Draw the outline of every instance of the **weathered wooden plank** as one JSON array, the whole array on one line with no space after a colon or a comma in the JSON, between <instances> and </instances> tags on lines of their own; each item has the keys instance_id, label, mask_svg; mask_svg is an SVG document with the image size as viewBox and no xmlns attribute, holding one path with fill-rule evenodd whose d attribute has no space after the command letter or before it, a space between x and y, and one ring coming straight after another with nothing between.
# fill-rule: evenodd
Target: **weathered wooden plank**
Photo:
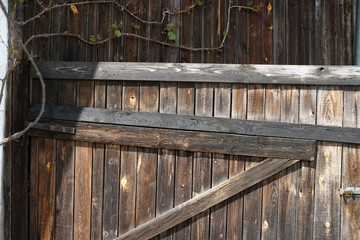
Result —
<instances>
[{"instance_id":1,"label":"weathered wooden plank","mask_svg":"<svg viewBox=\"0 0 360 240\"><path fill-rule=\"evenodd\" d=\"M157 187L156 210L156 216L157 216L171 209L174 205L174 192L175 158L175 151L171 150L161 149L158 152L157 179ZM177 101L177 84L169 82L161 82L160 85L160 104L159 111L162 113L176 113ZM170 230L159 236L159 239L171 239L171 235L172 231Z\"/></svg>"},{"instance_id":2,"label":"weathered wooden plank","mask_svg":"<svg viewBox=\"0 0 360 240\"><path fill-rule=\"evenodd\" d=\"M155 217L156 201L156 173L157 159L157 149L153 148L139 148L138 151L137 172L136 205L136 218L135 223L137 227ZM143 83L140 85L139 108L140 111L157 112L159 104L159 85L154 82L149 83ZM136 133L139 134L140 132Z\"/></svg>"},{"instance_id":3,"label":"weathered wooden plank","mask_svg":"<svg viewBox=\"0 0 360 240\"><path fill-rule=\"evenodd\" d=\"M60 239L72 239L73 235L73 225L74 211L73 213L74 205L73 201L74 193L74 169L75 147L75 143L72 141L57 141L57 154L56 159L57 163L56 168L56 188L55 223L55 238Z\"/></svg>"},{"instance_id":4,"label":"weathered wooden plank","mask_svg":"<svg viewBox=\"0 0 360 240\"><path fill-rule=\"evenodd\" d=\"M326 142L319 142L317 149L315 187L314 220L314 238L325 239L338 239L340 236L340 197L337 190L340 189L342 144ZM318 91L317 110L317 123L319 124L341 126L343 121L343 91L338 88L331 88L319 87Z\"/></svg>"},{"instance_id":5,"label":"weathered wooden plank","mask_svg":"<svg viewBox=\"0 0 360 240\"><path fill-rule=\"evenodd\" d=\"M103 239L111 239L116 238L118 234L119 204L119 181L120 175L120 146L116 145L105 145L105 152L104 175L104 199L103 218L102 216L103 222ZM122 105L122 82L109 81L107 82L106 107L108 109L121 109Z\"/></svg>"},{"instance_id":6,"label":"weathered wooden plank","mask_svg":"<svg viewBox=\"0 0 360 240\"><path fill-rule=\"evenodd\" d=\"M262 183L253 186L249 189L244 192L244 201L243 224L243 239L259 239L261 236L261 230L262 196ZM248 87L248 99L247 118L249 119L264 120L265 114L265 91L264 86L260 85L254 85ZM261 161L261 158L251 157L247 157L245 164L245 170L246 170Z\"/></svg>"},{"instance_id":7,"label":"weathered wooden plank","mask_svg":"<svg viewBox=\"0 0 360 240\"><path fill-rule=\"evenodd\" d=\"M356 198L349 198L341 200L341 239L356 239L360 238L360 229L357 224L359 217L360 199L355 197ZM341 180L342 187L356 187L360 185L360 176L358 172L360 160L360 150L359 145L344 144L343 149L343 156ZM360 88L347 88L344 92L344 126L360 127L359 119L360 119Z\"/></svg>"},{"instance_id":8,"label":"weathered wooden plank","mask_svg":"<svg viewBox=\"0 0 360 240\"><path fill-rule=\"evenodd\" d=\"M179 21L181 22L179 34L180 39L179 40L179 44L185 46L192 46L193 36L193 29L194 25L192 24L193 14L181 14L180 17ZM192 59L192 53L189 51L184 50L180 50L178 61L178 62L185 63L190 63ZM181 5L181 9L186 9L186 7L191 6L192 2L192 0L182 0L180 1Z\"/></svg>"},{"instance_id":9,"label":"weathered wooden plank","mask_svg":"<svg viewBox=\"0 0 360 240\"><path fill-rule=\"evenodd\" d=\"M39 143L39 197L38 206L39 234L40 239L51 239L54 237L55 223L55 175L56 167L55 169L56 161L56 140L44 138Z\"/></svg>"},{"instance_id":10,"label":"weathered wooden plank","mask_svg":"<svg viewBox=\"0 0 360 240\"><path fill-rule=\"evenodd\" d=\"M301 239L312 239L313 234L314 212L314 200L315 194L314 190L315 168L315 163L301 162L301 166L297 180L298 181L299 197L298 204L296 209L297 223L297 229L296 238ZM299 123L316 124L316 108L317 88L312 86L310 87L300 87L299 114Z\"/></svg>"},{"instance_id":11,"label":"weathered wooden plank","mask_svg":"<svg viewBox=\"0 0 360 240\"><path fill-rule=\"evenodd\" d=\"M111 124L169 129L180 129L184 130L213 132L237 134L291 138L319 140L339 142L356 143L360 143L360 130L356 128L338 127L321 125L299 124L261 121L255 120L230 119L198 116L176 115L174 114L135 112L115 110L111 111L104 109L74 108L58 106L46 106L43 118L60 120ZM30 119L34 118L39 111L40 105L33 105L29 112Z\"/></svg>"},{"instance_id":12,"label":"weathered wooden plank","mask_svg":"<svg viewBox=\"0 0 360 240\"><path fill-rule=\"evenodd\" d=\"M211 208L210 223L210 239L226 239L227 237L226 233L227 213L227 201L225 201ZM230 118L231 114L231 84L218 84L215 89L214 98L214 116L217 117ZM217 154L213 154L212 165L212 178L211 182L212 188L228 179L229 164L230 156L228 155Z\"/></svg>"},{"instance_id":13,"label":"weathered wooden plank","mask_svg":"<svg viewBox=\"0 0 360 240\"><path fill-rule=\"evenodd\" d=\"M359 85L360 70L352 66L334 66L270 65L248 65L226 64L193 64L171 63L139 63L123 62L119 63L113 62L109 63L99 62L46 62L39 61L37 64L44 78L51 79L114 80L145 81L164 81L187 82L211 82L234 83L273 84L306 85L325 85L329 86L338 85ZM37 78L34 69L31 68L31 77Z\"/></svg>"},{"instance_id":14,"label":"weathered wooden plank","mask_svg":"<svg viewBox=\"0 0 360 240\"><path fill-rule=\"evenodd\" d=\"M126 239L147 239L160 233L175 225L184 221L190 217L202 212L211 207L248 188L274 174L290 166L299 160L275 159L267 159L250 168L246 171L241 173L218 185L208 190L186 202L170 210L156 218L137 228L132 230L125 234L115 239L117 240Z\"/></svg>"},{"instance_id":15,"label":"weathered wooden plank","mask_svg":"<svg viewBox=\"0 0 360 240\"><path fill-rule=\"evenodd\" d=\"M105 153L104 176L104 183L103 218L103 227L102 234L103 239L113 239L117 237L118 227L119 209L118 211L119 203L119 185L120 163L120 146L116 145L111 145L107 144L109 145L105 145Z\"/></svg>"},{"instance_id":16,"label":"weathered wooden plank","mask_svg":"<svg viewBox=\"0 0 360 240\"><path fill-rule=\"evenodd\" d=\"M194 153L193 168L193 183L192 196L195 197L211 187L211 153L196 152L198 153ZM213 85L206 83L197 83L195 86L195 115L206 116L213 116ZM193 223L191 227L191 239L207 239L209 236L209 219L210 211L206 210L192 219Z\"/></svg>"},{"instance_id":17,"label":"weathered wooden plank","mask_svg":"<svg viewBox=\"0 0 360 240\"><path fill-rule=\"evenodd\" d=\"M265 180L263 184L262 217L262 226L261 239L277 239L278 216L279 194L279 174L276 174ZM280 121L281 115L281 87L274 85L270 85L266 87L265 112L265 121Z\"/></svg>"},{"instance_id":18,"label":"weathered wooden plank","mask_svg":"<svg viewBox=\"0 0 360 240\"><path fill-rule=\"evenodd\" d=\"M137 147L121 146L121 153L120 192L119 224L119 234L122 234L130 230L135 227L135 217L136 181L137 150ZM123 86L123 92L122 109L127 110L137 111L139 104L139 84L136 82L130 82L124 81Z\"/></svg>"},{"instance_id":19,"label":"weathered wooden plank","mask_svg":"<svg viewBox=\"0 0 360 240\"><path fill-rule=\"evenodd\" d=\"M235 135L215 133L198 133L189 131L156 129L121 126L117 126L94 124L81 124L76 124L77 130L75 135L57 132L53 132L34 129L30 130L29 134L35 136L40 136L53 137L59 139L85 141L96 143L118 144L122 145L148 147L151 148L161 148L173 150L198 151L205 153L213 153L243 155L266 157L276 157L287 158L291 156L296 156L296 158L303 160L313 160L315 148L313 140L290 139L256 136ZM62 125L67 123L59 122Z\"/></svg>"},{"instance_id":20,"label":"weathered wooden plank","mask_svg":"<svg viewBox=\"0 0 360 240\"><path fill-rule=\"evenodd\" d=\"M241 238L242 234L243 226L243 193L239 193L228 200L227 234L227 239L237 239ZM247 108L247 87L244 85L233 84L232 89L231 117L233 118L246 119ZM244 171L245 163L245 157L241 156L237 156L231 155L229 162L229 178L235 176L235 175Z\"/></svg>"},{"instance_id":21,"label":"weathered wooden plank","mask_svg":"<svg viewBox=\"0 0 360 240\"><path fill-rule=\"evenodd\" d=\"M30 240L33 240L38 239L38 203L39 195L38 197L39 191L38 193L39 186L38 188L39 180L38 176L39 166L39 142L38 138L34 137L32 137L30 143L31 150L30 155L30 211L30 215L29 228L30 226L29 236Z\"/></svg>"},{"instance_id":22,"label":"weathered wooden plank","mask_svg":"<svg viewBox=\"0 0 360 240\"><path fill-rule=\"evenodd\" d=\"M273 55L274 63L277 64L285 64L286 62L286 23L287 23L286 18L286 7L287 1L279 0L273 0L273 16L274 14L273 23L273 41L274 45L273 50Z\"/></svg>"},{"instance_id":23,"label":"weathered wooden plank","mask_svg":"<svg viewBox=\"0 0 360 240\"><path fill-rule=\"evenodd\" d=\"M298 179L298 173L299 165L295 164L279 173L279 191L278 226L277 237L281 239L295 239L296 230L297 224L293 224L296 222L296 209L297 203L298 189L297 185ZM286 122L297 123L299 118L299 91L298 87L292 86L282 86L281 91L281 121Z\"/></svg>"},{"instance_id":24,"label":"weathered wooden plank","mask_svg":"<svg viewBox=\"0 0 360 240\"><path fill-rule=\"evenodd\" d=\"M192 181L193 175L192 171L193 167L193 160L194 154L191 152L178 151L176 157L175 175L174 206L176 206L190 199L192 195ZM178 90L177 113L182 114L193 115L195 106L195 89L193 83L178 83ZM179 224L176 228L173 238L181 240L190 238L190 228L191 220Z\"/></svg>"}]
</instances>

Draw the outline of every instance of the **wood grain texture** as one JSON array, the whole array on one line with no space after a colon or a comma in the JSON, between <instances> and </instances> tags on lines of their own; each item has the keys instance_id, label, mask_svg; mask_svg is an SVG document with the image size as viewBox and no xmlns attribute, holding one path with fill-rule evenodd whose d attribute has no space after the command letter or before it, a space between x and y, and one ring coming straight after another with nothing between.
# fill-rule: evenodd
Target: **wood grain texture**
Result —
<instances>
[{"instance_id":1,"label":"wood grain texture","mask_svg":"<svg viewBox=\"0 0 360 240\"><path fill-rule=\"evenodd\" d=\"M175 151L171 150L160 149L158 152L157 179L156 216L157 216L171 209L174 205L174 192L175 160ZM177 103L177 84L175 83L163 82L165 83L160 83L160 88L159 111L162 113L176 113ZM170 230L159 236L159 239L172 239L172 231Z\"/></svg>"},{"instance_id":2,"label":"wood grain texture","mask_svg":"<svg viewBox=\"0 0 360 240\"><path fill-rule=\"evenodd\" d=\"M30 226L29 236L30 240L33 240L38 239L38 202L39 196L38 187L39 181L38 177L39 165L39 142L38 138L34 137L32 137L30 143L31 150L30 154L30 211L29 216L30 214L29 228Z\"/></svg>"},{"instance_id":3,"label":"wood grain texture","mask_svg":"<svg viewBox=\"0 0 360 240\"><path fill-rule=\"evenodd\" d=\"M244 202L243 225L243 239L259 239L261 235L261 230L262 196L262 183L253 186L249 189L244 192ZM255 120L264 120L265 114L265 91L264 86L260 85L249 85L248 90L248 99L247 118ZM257 163L263 159L260 158L252 157L246 158L245 166L245 170L253 166Z\"/></svg>"},{"instance_id":4,"label":"wood grain texture","mask_svg":"<svg viewBox=\"0 0 360 240\"><path fill-rule=\"evenodd\" d=\"M186 82L211 82L234 83L273 84L306 85L325 85L329 86L358 85L360 72L357 68L350 66L321 66L285 65L255 65L219 64L193 64L171 63L137 63L125 62L119 63L113 62L109 63L99 62L95 63L89 62L52 62L48 61L44 62L39 61L37 64L44 78L51 79L114 80L145 81L163 81ZM31 69L31 77L36 78L34 69ZM165 78L163 76L172 76Z\"/></svg>"},{"instance_id":5,"label":"wood grain texture","mask_svg":"<svg viewBox=\"0 0 360 240\"><path fill-rule=\"evenodd\" d=\"M194 153L190 152L178 151L176 157L175 173L174 200L174 206L178 206L179 204L183 203L188 200L192 197L192 193L193 161ZM177 88L178 92L177 94L178 98L177 105L177 113L182 114L193 115L195 106L195 89L193 83L179 83ZM191 220L179 224L175 229L175 232L173 236L174 239L190 239L190 228Z\"/></svg>"},{"instance_id":6,"label":"wood grain texture","mask_svg":"<svg viewBox=\"0 0 360 240\"><path fill-rule=\"evenodd\" d=\"M278 208L281 203L279 200L279 174L276 174L265 180L263 184L262 217L262 228L261 239L277 239L278 215ZM267 85L265 95L266 95L265 104L265 121L280 121L281 117L281 87L274 85Z\"/></svg>"},{"instance_id":7,"label":"wood grain texture","mask_svg":"<svg viewBox=\"0 0 360 240\"><path fill-rule=\"evenodd\" d=\"M156 195L156 168L153 166L157 166L157 149L151 148L138 148L137 175L136 214L135 224L138 226L146 222L155 217ZM144 83L140 85L140 94L139 111L158 112L159 102L159 85L153 82L151 83Z\"/></svg>"},{"instance_id":8,"label":"wood grain texture","mask_svg":"<svg viewBox=\"0 0 360 240\"><path fill-rule=\"evenodd\" d=\"M56 167L55 169L56 159L56 140L44 138L39 143L39 186L39 199L38 203L39 237L42 239L50 239L54 238L55 222L55 175Z\"/></svg>"},{"instance_id":9,"label":"wood grain texture","mask_svg":"<svg viewBox=\"0 0 360 240\"><path fill-rule=\"evenodd\" d=\"M33 136L51 137L59 139L83 141L91 143L122 144L120 145L136 146L174 150L195 151L206 153L217 153L224 154L245 155L261 157L278 157L287 158L293 156L299 159L312 161L314 159L315 147L315 141L311 140L277 138L269 137L238 135L199 132L195 133L190 131L144 128L121 126L98 124L86 124L76 123L77 132L73 135L59 132L46 131L39 129L33 129L28 132ZM57 122L62 126L70 123L61 122ZM74 127L76 125L66 125Z\"/></svg>"},{"instance_id":10,"label":"wood grain texture","mask_svg":"<svg viewBox=\"0 0 360 240\"><path fill-rule=\"evenodd\" d=\"M340 197L337 191L340 187L341 171L341 166L342 144L325 142L318 142L315 183L315 185L314 221L314 238L329 239L339 238L340 234ZM343 121L343 91L338 88L331 88L319 87L318 91L317 110L317 124L341 126Z\"/></svg>"},{"instance_id":11,"label":"wood grain texture","mask_svg":"<svg viewBox=\"0 0 360 240\"><path fill-rule=\"evenodd\" d=\"M219 203L259 182L272 175L288 167L297 162L297 160L277 159L267 159L250 168L246 171L236 175L228 180L206 191L201 194L161 215L117 238L115 240L128 239L148 239L185 220Z\"/></svg>"},{"instance_id":12,"label":"wood grain texture","mask_svg":"<svg viewBox=\"0 0 360 240\"><path fill-rule=\"evenodd\" d=\"M227 213L227 203L226 201L218 205L217 205L211 209L210 222L210 239L226 239L227 237L226 233ZM231 84L218 84L215 89L214 96L214 117L230 118L231 112ZM229 163L230 157L229 155L213 154L212 163L212 173L211 186L213 187L219 184L228 179Z\"/></svg>"},{"instance_id":13,"label":"wood grain texture","mask_svg":"<svg viewBox=\"0 0 360 240\"><path fill-rule=\"evenodd\" d=\"M243 193L240 193L228 199L228 203L227 232L227 239L241 239L242 235L243 225L243 201L244 203ZM246 119L247 109L247 86L238 84L233 84L232 88L231 118ZM231 155L229 161L229 178L230 178L244 171L245 163L245 156L235 156Z\"/></svg>"},{"instance_id":14,"label":"wood grain texture","mask_svg":"<svg viewBox=\"0 0 360 240\"><path fill-rule=\"evenodd\" d=\"M193 198L207 190L211 187L211 153L201 153L199 152L194 154L193 169L193 185L192 194ZM205 84L199 83L195 85L196 90L195 95L195 115L206 116L213 116L213 86L209 84L203 83ZM207 210L196 216L192 219L193 223L191 227L191 238L198 239L207 239L209 235L209 217L211 211Z\"/></svg>"},{"instance_id":15,"label":"wood grain texture","mask_svg":"<svg viewBox=\"0 0 360 240\"><path fill-rule=\"evenodd\" d=\"M360 238L360 229L357 223L359 214L360 198L349 198L341 200L341 239L355 239ZM360 177L358 173L360 158L359 160L360 152L359 145L344 144L343 149L343 157L341 179L342 187L359 186L360 184ZM360 117L360 88L346 88L344 92L344 126L360 127L359 121Z\"/></svg>"},{"instance_id":16,"label":"wood grain texture","mask_svg":"<svg viewBox=\"0 0 360 240\"><path fill-rule=\"evenodd\" d=\"M360 137L359 139L360 130L356 128L339 127L329 126L316 126L309 124L298 124L282 122L272 122L253 120L229 119L225 118L194 116L181 115L177 114L153 113L114 110L81 108L77 108L56 106L46 106L43 118L51 120L60 120L98 123L157 128L170 129L179 129L203 132L212 132L264 136L319 140L353 143L360 143ZM39 111L40 105L34 105L29 112L29 120L33 119ZM330 95L327 99L331 99Z\"/></svg>"},{"instance_id":17,"label":"wood grain texture","mask_svg":"<svg viewBox=\"0 0 360 240\"><path fill-rule=\"evenodd\" d=\"M294 239L296 231L297 224L296 224L296 207L298 200L298 188L297 184L298 180L298 171L300 165L296 164L283 171L279 173L279 197L278 220L278 226L277 237L285 239ZM282 86L281 93L281 121L286 122L298 123L299 115L299 91L298 87L292 86Z\"/></svg>"},{"instance_id":18,"label":"wood grain texture","mask_svg":"<svg viewBox=\"0 0 360 240\"><path fill-rule=\"evenodd\" d=\"M121 148L121 161L120 184L120 193L119 224L119 234L123 234L128 231L135 227L135 215L136 189L137 183L136 185L137 147L123 146ZM135 82L130 82L124 81L123 86L123 92L122 109L127 110L137 111L139 104L139 84Z\"/></svg>"}]
</instances>

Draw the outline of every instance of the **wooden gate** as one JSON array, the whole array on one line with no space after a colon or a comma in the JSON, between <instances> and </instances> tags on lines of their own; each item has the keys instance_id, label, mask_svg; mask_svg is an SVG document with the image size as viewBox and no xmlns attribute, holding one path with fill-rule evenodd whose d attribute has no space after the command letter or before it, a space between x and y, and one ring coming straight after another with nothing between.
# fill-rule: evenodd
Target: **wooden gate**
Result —
<instances>
[{"instance_id":1,"label":"wooden gate","mask_svg":"<svg viewBox=\"0 0 360 240\"><path fill-rule=\"evenodd\" d=\"M159 239L307 239L323 237L334 238L339 235L340 227L347 237L359 236L360 230L356 222L359 202L356 198L342 200L337 192L340 187L360 184L360 176L357 172L360 153L357 145L360 141L359 119L360 109L359 73L355 67L287 66L253 65L124 63L47 62L38 62L40 71L47 80L48 105L41 123L31 130L31 186L30 219L31 239L147 239L159 235ZM39 112L39 82L32 80L32 105L27 121L33 120Z\"/></svg>"}]
</instances>

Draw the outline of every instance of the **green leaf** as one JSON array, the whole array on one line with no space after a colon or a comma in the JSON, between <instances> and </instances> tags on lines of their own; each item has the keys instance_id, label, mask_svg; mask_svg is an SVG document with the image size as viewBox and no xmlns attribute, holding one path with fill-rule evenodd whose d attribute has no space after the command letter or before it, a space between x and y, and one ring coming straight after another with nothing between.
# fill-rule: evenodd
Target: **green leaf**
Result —
<instances>
[{"instance_id":1,"label":"green leaf","mask_svg":"<svg viewBox=\"0 0 360 240\"><path fill-rule=\"evenodd\" d=\"M24 3L25 0L18 0L20 4L21 3Z\"/></svg>"},{"instance_id":2,"label":"green leaf","mask_svg":"<svg viewBox=\"0 0 360 240\"><path fill-rule=\"evenodd\" d=\"M175 34L171 31L169 31L167 35L168 35L168 39L171 41L178 42L178 40L176 34Z\"/></svg>"},{"instance_id":3,"label":"green leaf","mask_svg":"<svg viewBox=\"0 0 360 240\"><path fill-rule=\"evenodd\" d=\"M94 43L96 40L96 36L94 35L90 35L90 42Z\"/></svg>"},{"instance_id":4,"label":"green leaf","mask_svg":"<svg viewBox=\"0 0 360 240\"><path fill-rule=\"evenodd\" d=\"M121 37L121 33L120 30L115 30L114 33L115 36L120 37Z\"/></svg>"},{"instance_id":5,"label":"green leaf","mask_svg":"<svg viewBox=\"0 0 360 240\"><path fill-rule=\"evenodd\" d=\"M112 24L112 28L114 29L118 29L118 25L116 24Z\"/></svg>"},{"instance_id":6,"label":"green leaf","mask_svg":"<svg viewBox=\"0 0 360 240\"><path fill-rule=\"evenodd\" d=\"M196 2L198 5L202 5L202 0L196 0Z\"/></svg>"},{"instance_id":7,"label":"green leaf","mask_svg":"<svg viewBox=\"0 0 360 240\"><path fill-rule=\"evenodd\" d=\"M174 30L175 29L175 25L172 23L170 23L166 25L166 30L169 32Z\"/></svg>"},{"instance_id":8,"label":"green leaf","mask_svg":"<svg viewBox=\"0 0 360 240\"><path fill-rule=\"evenodd\" d=\"M132 26L136 29L134 30L138 30L136 31L140 30L140 26L135 24Z\"/></svg>"}]
</instances>

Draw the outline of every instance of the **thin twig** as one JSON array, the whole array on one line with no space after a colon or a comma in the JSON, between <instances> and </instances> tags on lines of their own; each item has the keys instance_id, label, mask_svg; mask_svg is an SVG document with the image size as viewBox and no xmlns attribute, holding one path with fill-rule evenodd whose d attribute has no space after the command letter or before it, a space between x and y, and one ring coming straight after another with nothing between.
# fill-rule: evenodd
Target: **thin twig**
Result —
<instances>
[{"instance_id":1,"label":"thin twig","mask_svg":"<svg viewBox=\"0 0 360 240\"><path fill-rule=\"evenodd\" d=\"M8 13L2 1L0 1L0 6L2 10L8 21L8 23L21 47L29 59L29 60L33 66L40 81L42 89L42 100L40 112L36 118L35 121L31 122L27 127L20 131L15 133L10 136L5 138L0 141L0 145L3 145L11 141L18 139L24 135L28 130L36 125L39 121L41 117L44 112L46 98L45 95L45 85L44 80L33 58L27 49L24 45L20 37L17 32L13 21L8 14Z\"/></svg>"}]
</instances>

